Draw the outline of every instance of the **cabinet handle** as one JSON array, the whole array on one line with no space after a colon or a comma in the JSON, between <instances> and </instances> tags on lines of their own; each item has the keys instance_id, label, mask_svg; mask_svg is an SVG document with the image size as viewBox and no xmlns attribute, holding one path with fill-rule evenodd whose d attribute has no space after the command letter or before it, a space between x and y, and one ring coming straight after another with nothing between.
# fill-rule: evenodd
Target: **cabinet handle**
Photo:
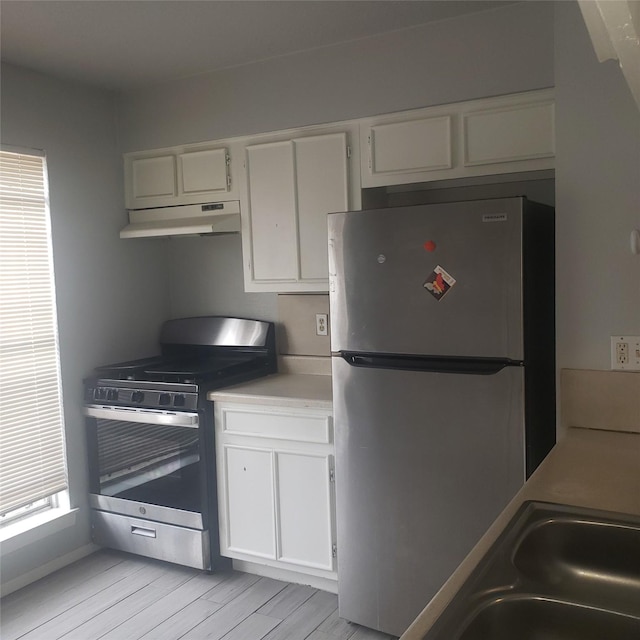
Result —
<instances>
[{"instance_id":1,"label":"cabinet handle","mask_svg":"<svg viewBox=\"0 0 640 640\"><path fill-rule=\"evenodd\" d=\"M152 529L135 526L131 526L131 534L146 537L152 538L156 538L156 530Z\"/></svg>"}]
</instances>

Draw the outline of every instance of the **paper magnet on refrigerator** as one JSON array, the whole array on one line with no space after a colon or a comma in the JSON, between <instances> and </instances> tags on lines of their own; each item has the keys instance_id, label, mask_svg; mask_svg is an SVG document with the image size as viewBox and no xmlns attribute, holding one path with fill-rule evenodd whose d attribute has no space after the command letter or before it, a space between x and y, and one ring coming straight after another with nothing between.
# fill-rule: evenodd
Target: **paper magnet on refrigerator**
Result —
<instances>
[{"instance_id":1,"label":"paper magnet on refrigerator","mask_svg":"<svg viewBox=\"0 0 640 640\"><path fill-rule=\"evenodd\" d=\"M425 289L435 297L439 301L455 285L456 280L439 265L429 274L429 275L423 285Z\"/></svg>"}]
</instances>

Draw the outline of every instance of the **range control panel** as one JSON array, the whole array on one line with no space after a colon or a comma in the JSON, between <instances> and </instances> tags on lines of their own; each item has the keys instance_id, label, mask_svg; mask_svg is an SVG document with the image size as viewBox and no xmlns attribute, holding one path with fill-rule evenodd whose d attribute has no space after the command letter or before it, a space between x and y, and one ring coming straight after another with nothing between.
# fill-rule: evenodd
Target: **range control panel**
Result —
<instances>
[{"instance_id":1,"label":"range control panel","mask_svg":"<svg viewBox=\"0 0 640 640\"><path fill-rule=\"evenodd\" d=\"M196 410L198 406L198 394L193 392L169 391L100 386L87 386L85 393L85 402L89 403L96 402L103 404L165 409L169 408L179 410Z\"/></svg>"}]
</instances>

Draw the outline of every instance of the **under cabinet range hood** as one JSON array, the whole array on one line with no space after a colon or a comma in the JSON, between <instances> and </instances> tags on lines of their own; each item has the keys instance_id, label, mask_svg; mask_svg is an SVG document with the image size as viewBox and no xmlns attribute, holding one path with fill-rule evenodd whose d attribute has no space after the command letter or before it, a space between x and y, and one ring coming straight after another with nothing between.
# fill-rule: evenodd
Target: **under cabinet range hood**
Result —
<instances>
[{"instance_id":1,"label":"under cabinet range hood","mask_svg":"<svg viewBox=\"0 0 640 640\"><path fill-rule=\"evenodd\" d=\"M120 238L142 238L190 235L236 233L240 232L240 201L228 201L193 205L172 206L151 209L129 210L129 217L130 223L120 231Z\"/></svg>"}]
</instances>

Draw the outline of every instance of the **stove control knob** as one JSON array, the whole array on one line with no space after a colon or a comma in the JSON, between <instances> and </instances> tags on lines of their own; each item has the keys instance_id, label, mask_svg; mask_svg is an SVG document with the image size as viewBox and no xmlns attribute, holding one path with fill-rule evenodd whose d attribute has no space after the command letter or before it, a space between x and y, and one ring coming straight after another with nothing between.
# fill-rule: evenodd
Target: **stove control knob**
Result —
<instances>
[{"instance_id":1,"label":"stove control knob","mask_svg":"<svg viewBox=\"0 0 640 640\"><path fill-rule=\"evenodd\" d=\"M167 393L161 393L159 397L159 404L164 406L172 404L171 403L171 395Z\"/></svg>"},{"instance_id":2,"label":"stove control knob","mask_svg":"<svg viewBox=\"0 0 640 640\"><path fill-rule=\"evenodd\" d=\"M118 390L116 389L108 389L106 394L107 400L114 401L118 399Z\"/></svg>"},{"instance_id":3,"label":"stove control knob","mask_svg":"<svg viewBox=\"0 0 640 640\"><path fill-rule=\"evenodd\" d=\"M99 400L101 400L105 398L105 389L103 388L98 388L94 389L94 399Z\"/></svg>"},{"instance_id":4,"label":"stove control knob","mask_svg":"<svg viewBox=\"0 0 640 640\"><path fill-rule=\"evenodd\" d=\"M174 397L174 406L179 407L184 407L185 405L185 396L182 394L176 394Z\"/></svg>"},{"instance_id":5,"label":"stove control knob","mask_svg":"<svg viewBox=\"0 0 640 640\"><path fill-rule=\"evenodd\" d=\"M134 402L138 403L143 401L144 399L144 392L140 391L133 391L131 397L131 401Z\"/></svg>"}]
</instances>

